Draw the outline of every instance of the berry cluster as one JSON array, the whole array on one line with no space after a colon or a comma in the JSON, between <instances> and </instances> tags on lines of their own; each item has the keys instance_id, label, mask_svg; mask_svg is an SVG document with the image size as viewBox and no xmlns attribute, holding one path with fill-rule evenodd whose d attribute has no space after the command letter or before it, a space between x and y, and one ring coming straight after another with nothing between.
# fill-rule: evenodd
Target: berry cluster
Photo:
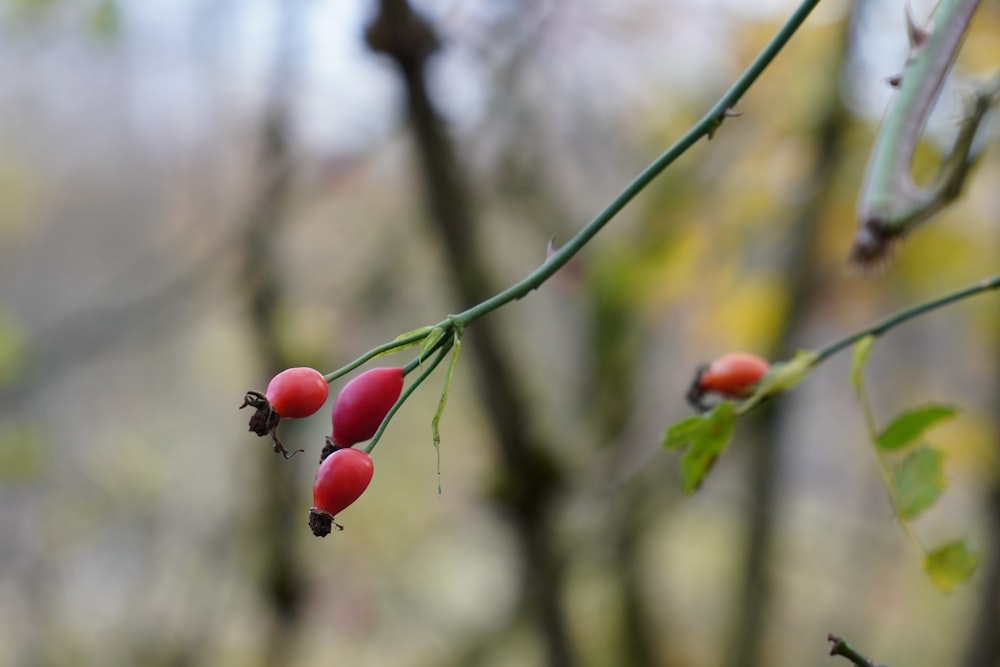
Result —
<instances>
[{"instance_id":1,"label":"berry cluster","mask_svg":"<svg viewBox=\"0 0 1000 667\"><path fill-rule=\"evenodd\" d=\"M342 528L335 520L336 515L354 503L365 492L373 477L374 467L370 454L374 441L362 449L354 446L374 439L402 394L405 371L403 367L382 367L366 371L348 382L337 397L331 411L332 432L325 440L313 487L313 503L309 513L309 523L314 535L322 537ZM289 453L277 436L277 428L282 419L298 419L314 415L326 402L329 392L327 378L314 369L301 367L284 370L271 380L265 393L248 391L241 407L253 407L255 411L249 422L249 429L259 435L271 437L275 451L288 458L301 450ZM727 354L698 369L688 392L688 400L699 410L707 410L704 400L709 394L728 398L747 398L771 368L767 361L752 354L737 352Z\"/></svg>"},{"instance_id":2,"label":"berry cluster","mask_svg":"<svg viewBox=\"0 0 1000 667\"><path fill-rule=\"evenodd\" d=\"M333 528L342 529L334 520L335 516L359 498L370 484L374 469L369 451L353 447L373 437L402 393L404 370L399 367L370 369L346 384L335 401L332 411L332 435L326 438L313 488L313 505L309 514L309 524L314 534L321 537L330 533ZM327 382L322 374L312 368L292 368L281 372L271 380L265 393L247 392L242 408L250 406L256 410L249 422L249 430L261 436L270 435L276 452L288 458L301 450L289 454L277 435L277 427L282 419L297 419L314 415L325 404L329 391Z\"/></svg>"}]
</instances>

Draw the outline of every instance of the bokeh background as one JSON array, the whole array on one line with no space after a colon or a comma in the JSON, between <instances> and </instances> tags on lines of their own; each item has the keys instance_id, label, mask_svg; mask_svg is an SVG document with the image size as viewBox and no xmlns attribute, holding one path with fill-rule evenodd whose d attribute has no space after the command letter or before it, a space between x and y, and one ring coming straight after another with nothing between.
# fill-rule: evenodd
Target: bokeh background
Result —
<instances>
[{"instance_id":1,"label":"bokeh background","mask_svg":"<svg viewBox=\"0 0 1000 667\"><path fill-rule=\"evenodd\" d=\"M308 451L286 462L247 429L242 394L291 364L331 371L379 344L514 283L544 260L547 240L565 241L711 106L795 7L787 0L491 0L425 0L414 5L429 29L407 45L437 49L422 68L371 48L399 49L398 13L366 33L378 13L406 6L366 0L4 0L0 2L0 666L681 665L688 667L847 664L827 655L826 633L838 633L878 661L899 667L1000 665L1000 486L997 475L1000 311L996 295L980 296L906 324L877 343L867 375L879 420L927 400L955 404L960 416L931 435L948 454L949 491L914 527L928 546L964 536L979 548L983 563L970 583L947 597L931 587L918 553L894 521L848 378L849 352L824 363L799 389L739 426L735 441L698 494L681 496L677 456L659 448L665 426L691 413L682 399L697 364L736 348L782 359L799 347L817 348L892 312L993 274L1000 258L1000 160L992 124L983 135L986 152L962 199L905 243L884 271L865 277L847 266L856 196L869 148L907 52L903 0L825 1L711 141L699 143L641 195L573 263L536 292L476 323L469 332L442 427L440 477L430 429L443 372L406 403L375 451L376 477L364 497L337 518L347 530L316 540L305 525L316 458L329 427L328 412L282 427L285 440ZM971 83L1000 66L1000 7L984 2L918 156L917 172L930 173L955 130ZM932 2L913 0L914 16L927 18Z\"/></svg>"}]
</instances>

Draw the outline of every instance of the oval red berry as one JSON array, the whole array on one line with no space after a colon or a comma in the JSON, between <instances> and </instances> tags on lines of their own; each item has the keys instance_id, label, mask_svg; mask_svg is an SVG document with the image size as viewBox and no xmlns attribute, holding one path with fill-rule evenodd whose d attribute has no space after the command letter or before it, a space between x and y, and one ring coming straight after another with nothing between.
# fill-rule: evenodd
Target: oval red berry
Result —
<instances>
[{"instance_id":1,"label":"oval red berry","mask_svg":"<svg viewBox=\"0 0 1000 667\"><path fill-rule=\"evenodd\" d=\"M370 455L356 448L337 449L322 461L317 471L313 489L313 511L318 512L334 517L360 497L368 486L373 476L373 463Z\"/></svg>"},{"instance_id":2,"label":"oval red berry","mask_svg":"<svg viewBox=\"0 0 1000 667\"><path fill-rule=\"evenodd\" d=\"M770 368L769 362L759 356L743 352L735 352L724 355L713 361L701 375L698 381L699 387L704 391L711 391L724 395L734 397L743 397L751 394L755 385L766 375Z\"/></svg>"},{"instance_id":3,"label":"oval red berry","mask_svg":"<svg viewBox=\"0 0 1000 667\"><path fill-rule=\"evenodd\" d=\"M312 415L322 407L328 397L329 387L322 374L314 369L306 367L288 368L277 375L269 382L265 395L272 408L281 418L303 418Z\"/></svg>"},{"instance_id":4,"label":"oval red berry","mask_svg":"<svg viewBox=\"0 0 1000 667\"><path fill-rule=\"evenodd\" d=\"M347 447L371 439L392 407L400 396L403 386L403 369L399 367L383 367L369 370L353 379L344 386L337 398L332 409L332 439L338 446Z\"/></svg>"}]
</instances>

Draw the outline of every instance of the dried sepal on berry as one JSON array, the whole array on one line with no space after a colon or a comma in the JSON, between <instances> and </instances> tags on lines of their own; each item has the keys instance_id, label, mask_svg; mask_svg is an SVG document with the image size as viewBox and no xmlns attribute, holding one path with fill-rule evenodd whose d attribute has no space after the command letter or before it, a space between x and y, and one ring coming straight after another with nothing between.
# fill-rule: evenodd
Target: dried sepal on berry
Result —
<instances>
[{"instance_id":1,"label":"dried sepal on berry","mask_svg":"<svg viewBox=\"0 0 1000 667\"><path fill-rule=\"evenodd\" d=\"M270 403L264 395L255 391L247 391L241 409L248 407L252 408L256 411L250 417L248 430L261 437L270 436L274 452L281 454L283 458L287 459L305 450L297 450L289 452L280 439L277 433L277 429L282 417L272 407Z\"/></svg>"},{"instance_id":2,"label":"dried sepal on berry","mask_svg":"<svg viewBox=\"0 0 1000 667\"><path fill-rule=\"evenodd\" d=\"M250 407L255 410L249 421L249 430L260 436L271 436L274 451L281 454L286 459L304 450L299 450L289 453L277 434L278 425L282 419L290 418L294 419L307 417L318 411L327 400L329 389L325 377L317 370L306 367L293 367L280 372L271 379L264 394L254 391L248 391L240 408Z\"/></svg>"}]
</instances>

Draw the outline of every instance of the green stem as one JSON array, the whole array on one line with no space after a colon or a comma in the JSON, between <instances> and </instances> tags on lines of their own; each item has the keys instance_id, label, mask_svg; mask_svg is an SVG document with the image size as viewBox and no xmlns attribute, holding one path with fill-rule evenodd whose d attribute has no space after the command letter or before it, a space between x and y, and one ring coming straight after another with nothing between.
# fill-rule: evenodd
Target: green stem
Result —
<instances>
[{"instance_id":1,"label":"green stem","mask_svg":"<svg viewBox=\"0 0 1000 667\"><path fill-rule=\"evenodd\" d=\"M866 428L872 447L883 484L889 496L890 503L900 525L910 541L922 555L926 555L926 551L909 521L903 517L899 497L892 479L892 474L881 451L878 446L878 428L869 396L864 382L860 381L857 386L857 394L862 407Z\"/></svg>"},{"instance_id":2,"label":"green stem","mask_svg":"<svg viewBox=\"0 0 1000 667\"><path fill-rule=\"evenodd\" d=\"M804 0L793 14L737 80L699 122L648 166L594 218L554 253L536 270L511 287L453 317L463 326L515 300L522 298L545 282L562 267L635 197L680 156L703 137L711 137L746 92L788 42L820 0Z\"/></svg>"},{"instance_id":3,"label":"green stem","mask_svg":"<svg viewBox=\"0 0 1000 667\"><path fill-rule=\"evenodd\" d=\"M404 377L408 375L419 367L437 351L446 346L449 349L454 342L455 336L453 332L444 330L440 328L436 327L425 335L429 335L437 330L440 334L429 346L426 341L420 354L410 361L407 365L403 367L403 373Z\"/></svg>"},{"instance_id":4,"label":"green stem","mask_svg":"<svg viewBox=\"0 0 1000 667\"><path fill-rule=\"evenodd\" d=\"M846 658L858 667L876 667L874 663L866 657L857 651L841 638L832 634L828 634L828 639L832 644L830 651L830 656L840 656Z\"/></svg>"},{"instance_id":5,"label":"green stem","mask_svg":"<svg viewBox=\"0 0 1000 667\"><path fill-rule=\"evenodd\" d=\"M901 311L869 327L854 333L819 350L813 365L817 365L829 357L844 349L853 345L863 338L870 335L877 337L905 322L929 312L980 293L1000 288L1000 274L994 276L957 291Z\"/></svg>"},{"instance_id":6,"label":"green stem","mask_svg":"<svg viewBox=\"0 0 1000 667\"><path fill-rule=\"evenodd\" d=\"M424 339L435 327L424 327L408 334L397 338L372 349L368 351L353 361L323 376L326 382L330 383L378 356L410 346Z\"/></svg>"},{"instance_id":7,"label":"green stem","mask_svg":"<svg viewBox=\"0 0 1000 667\"><path fill-rule=\"evenodd\" d=\"M423 328L372 349L348 364L324 376L325 380L330 383L376 357L414 344L425 338L434 330L442 329L442 340L456 331L459 336L468 324L514 301L522 298L542 285L584 247L633 199L671 164L703 137L711 137L741 98L766 69L821 0L804 0L745 71L698 123L649 165L634 179L601 211L543 263L540 267L512 286L456 315L450 316L435 325Z\"/></svg>"}]
</instances>

